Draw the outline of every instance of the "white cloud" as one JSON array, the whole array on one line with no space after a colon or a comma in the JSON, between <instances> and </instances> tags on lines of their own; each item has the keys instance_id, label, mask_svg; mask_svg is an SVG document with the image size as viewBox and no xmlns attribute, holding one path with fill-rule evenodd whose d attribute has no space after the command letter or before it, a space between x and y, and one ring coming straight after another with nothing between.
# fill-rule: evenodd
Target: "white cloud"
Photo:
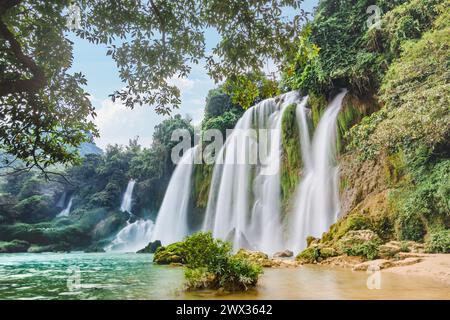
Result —
<instances>
[{"instance_id":1,"label":"white cloud","mask_svg":"<svg viewBox=\"0 0 450 320\"><path fill-rule=\"evenodd\" d=\"M95 141L99 147L104 148L109 144L114 144L116 143L124 145L128 144L129 139L139 136L139 143L144 146L150 146L154 127L169 117L158 115L152 106L137 106L133 109L127 108L118 101L114 103L109 99L100 100L92 96L90 98L93 105L95 106L97 115L95 122L99 130L100 136ZM180 89L181 97L181 104L179 109L174 109L172 115L178 114L191 116L193 125L201 123L204 111L205 98L209 90L215 86L212 80L210 80L205 71L198 66L192 69L191 78L179 78L175 77L170 79L169 83L176 86Z\"/></svg>"},{"instance_id":2,"label":"white cloud","mask_svg":"<svg viewBox=\"0 0 450 320\"><path fill-rule=\"evenodd\" d=\"M186 92L192 90L190 89L194 88L195 82L196 81L191 79L185 78L174 77L170 79L169 78L168 83L177 87L178 87L181 93L182 94Z\"/></svg>"},{"instance_id":3,"label":"white cloud","mask_svg":"<svg viewBox=\"0 0 450 320\"><path fill-rule=\"evenodd\" d=\"M95 121L101 137L97 138L95 142L100 148L105 148L107 144L112 144L116 143L126 145L130 139L139 136L139 142L144 146L150 146L154 126L163 120L163 116L157 115L153 108L146 106L138 106L133 109L127 108L119 102L113 102L108 99L104 99L96 108L97 118L96 116Z\"/></svg>"}]
</instances>

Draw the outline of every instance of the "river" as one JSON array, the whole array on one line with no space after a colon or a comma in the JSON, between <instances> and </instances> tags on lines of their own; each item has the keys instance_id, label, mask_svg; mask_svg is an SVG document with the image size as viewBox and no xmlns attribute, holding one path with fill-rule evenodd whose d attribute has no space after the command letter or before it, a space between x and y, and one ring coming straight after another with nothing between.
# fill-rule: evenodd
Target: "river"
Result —
<instances>
[{"instance_id":1,"label":"river","mask_svg":"<svg viewBox=\"0 0 450 320\"><path fill-rule=\"evenodd\" d=\"M178 267L154 265L151 254L102 253L75 253L1 254L0 259L0 299L420 299L449 299L449 288L443 283L426 278L393 274L381 271L379 275L379 289L368 289L367 280L370 275L364 272L353 272L349 270L319 266L304 266L293 269L266 269L257 288L244 293L226 294L214 291L188 292L183 291L183 268Z\"/></svg>"}]
</instances>

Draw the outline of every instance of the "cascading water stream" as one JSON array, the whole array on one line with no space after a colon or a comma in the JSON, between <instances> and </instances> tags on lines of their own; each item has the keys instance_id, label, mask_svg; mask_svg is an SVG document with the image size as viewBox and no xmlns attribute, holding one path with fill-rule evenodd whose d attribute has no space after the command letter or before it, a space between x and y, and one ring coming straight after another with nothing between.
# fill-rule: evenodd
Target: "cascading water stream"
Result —
<instances>
[{"instance_id":1,"label":"cascading water stream","mask_svg":"<svg viewBox=\"0 0 450 320\"><path fill-rule=\"evenodd\" d=\"M336 156L336 149L337 117L341 107L343 99L347 91L345 90L335 97L322 116L316 129L311 144L309 142L309 129L305 105L299 105L297 109L302 148L302 156L304 165L302 179L298 187L295 202L295 209L289 232L289 246L296 252L306 248L306 236L320 237L336 220L339 214L338 171Z\"/></svg>"},{"instance_id":2,"label":"cascading water stream","mask_svg":"<svg viewBox=\"0 0 450 320\"><path fill-rule=\"evenodd\" d=\"M136 181L132 179L129 180L131 181L129 181L125 192L123 196L121 204L120 209L122 212L127 212L131 214L132 200L132 196L134 188Z\"/></svg>"},{"instance_id":3,"label":"cascading water stream","mask_svg":"<svg viewBox=\"0 0 450 320\"><path fill-rule=\"evenodd\" d=\"M194 157L198 146L195 146L185 152L175 169L168 186L161 206L156 221L154 231L151 238L152 242L159 239L164 246L181 240L189 233L188 222L188 208L191 191L191 183L194 165Z\"/></svg>"},{"instance_id":4,"label":"cascading water stream","mask_svg":"<svg viewBox=\"0 0 450 320\"><path fill-rule=\"evenodd\" d=\"M288 105L299 102L299 95L295 92L290 92L277 99L268 99L263 101L246 111L218 154L215 165L204 223L203 230L211 230L214 237L232 241L234 249L245 247L271 253L283 248L282 228L280 202L281 121L283 112ZM251 162L256 159L259 150L259 161ZM268 132L260 131L267 128Z\"/></svg>"},{"instance_id":5,"label":"cascading water stream","mask_svg":"<svg viewBox=\"0 0 450 320\"><path fill-rule=\"evenodd\" d=\"M150 240L154 225L153 221L140 219L133 222L131 220L133 216L131 211L132 207L132 197L134 188L136 181L132 179L130 179L122 199L120 210L129 214L129 218L124 228L120 230L113 240L105 249L107 251L130 252L135 252L145 247Z\"/></svg>"},{"instance_id":6,"label":"cascading water stream","mask_svg":"<svg viewBox=\"0 0 450 320\"><path fill-rule=\"evenodd\" d=\"M72 196L69 200L68 204L67 205L57 216L57 217L61 217L68 216L70 213L70 209L71 211L73 197Z\"/></svg>"}]
</instances>

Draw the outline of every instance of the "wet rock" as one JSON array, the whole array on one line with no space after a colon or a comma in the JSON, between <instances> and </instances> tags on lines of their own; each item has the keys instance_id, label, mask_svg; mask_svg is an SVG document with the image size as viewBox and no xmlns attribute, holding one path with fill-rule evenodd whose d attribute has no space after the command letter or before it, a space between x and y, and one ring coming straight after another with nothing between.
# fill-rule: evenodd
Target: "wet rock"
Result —
<instances>
[{"instance_id":1,"label":"wet rock","mask_svg":"<svg viewBox=\"0 0 450 320\"><path fill-rule=\"evenodd\" d=\"M420 258L410 257L402 260L394 261L392 266L395 267L406 266L418 263L422 261L422 259Z\"/></svg>"},{"instance_id":2,"label":"wet rock","mask_svg":"<svg viewBox=\"0 0 450 320\"><path fill-rule=\"evenodd\" d=\"M399 253L402 249L401 243L396 241L392 241L385 244L379 246L378 251L379 249L379 256L382 258L388 259L393 257Z\"/></svg>"},{"instance_id":3,"label":"wet rock","mask_svg":"<svg viewBox=\"0 0 450 320\"><path fill-rule=\"evenodd\" d=\"M253 246L247 238L244 233L240 232L237 239L238 247L253 251L255 247ZM225 239L225 240L233 243L235 238L236 230L234 227L228 234Z\"/></svg>"},{"instance_id":4,"label":"wet rock","mask_svg":"<svg viewBox=\"0 0 450 320\"><path fill-rule=\"evenodd\" d=\"M309 247L313 244L317 244L318 243L320 239L316 238L312 236L308 236L306 239L307 245L307 247Z\"/></svg>"},{"instance_id":5,"label":"wet rock","mask_svg":"<svg viewBox=\"0 0 450 320\"><path fill-rule=\"evenodd\" d=\"M407 241L406 244L409 251L409 252L414 253L425 253L425 246L424 244L412 241Z\"/></svg>"},{"instance_id":6,"label":"wet rock","mask_svg":"<svg viewBox=\"0 0 450 320\"><path fill-rule=\"evenodd\" d=\"M283 251L277 252L272 256L275 258L284 258L291 257L293 256L293 252L289 250L285 250Z\"/></svg>"},{"instance_id":7,"label":"wet rock","mask_svg":"<svg viewBox=\"0 0 450 320\"><path fill-rule=\"evenodd\" d=\"M340 255L323 260L320 264L323 265L331 266L335 267L352 268L356 265L361 263L363 262L363 258L358 256L354 256Z\"/></svg>"},{"instance_id":8,"label":"wet rock","mask_svg":"<svg viewBox=\"0 0 450 320\"><path fill-rule=\"evenodd\" d=\"M352 269L354 271L363 271L370 270L374 271L383 269L388 268L393 266L393 262L385 259L376 259L378 260L374 260L365 262L355 265Z\"/></svg>"},{"instance_id":9,"label":"wet rock","mask_svg":"<svg viewBox=\"0 0 450 320\"><path fill-rule=\"evenodd\" d=\"M137 253L155 253L158 248L162 246L161 241L159 240L155 240L157 241L150 242L147 246L142 249L138 250Z\"/></svg>"}]
</instances>

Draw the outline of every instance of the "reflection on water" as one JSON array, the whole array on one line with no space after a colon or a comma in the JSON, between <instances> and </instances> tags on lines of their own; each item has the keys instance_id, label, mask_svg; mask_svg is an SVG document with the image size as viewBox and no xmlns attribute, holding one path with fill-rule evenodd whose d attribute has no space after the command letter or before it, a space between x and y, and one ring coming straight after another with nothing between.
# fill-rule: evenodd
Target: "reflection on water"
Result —
<instances>
[{"instance_id":1,"label":"reflection on water","mask_svg":"<svg viewBox=\"0 0 450 320\"><path fill-rule=\"evenodd\" d=\"M4 254L0 256L0 299L420 299L450 299L450 288L444 284L425 278L398 275L381 271L380 289L368 289L366 282L369 274L362 272L354 272L344 269L315 266L305 266L295 269L266 269L257 289L237 294L226 294L215 292L183 292L183 268L152 265L152 255L142 254L97 253L88 253L52 254Z\"/></svg>"}]
</instances>

